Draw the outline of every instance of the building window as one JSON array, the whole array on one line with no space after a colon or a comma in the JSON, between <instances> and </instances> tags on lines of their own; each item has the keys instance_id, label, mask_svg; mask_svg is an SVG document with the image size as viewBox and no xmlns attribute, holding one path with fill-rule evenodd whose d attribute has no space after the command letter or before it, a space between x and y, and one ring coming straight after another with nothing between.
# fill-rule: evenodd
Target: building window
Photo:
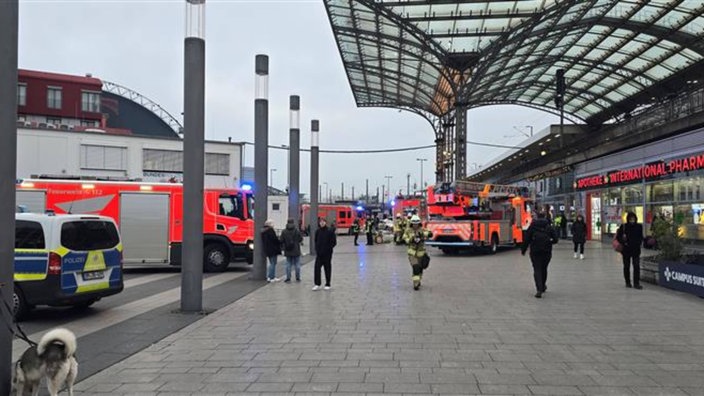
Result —
<instances>
[{"instance_id":1,"label":"building window","mask_svg":"<svg viewBox=\"0 0 704 396\"><path fill-rule=\"evenodd\" d=\"M99 125L98 121L86 120L82 120L81 119L80 124L82 127L98 127Z\"/></svg>"},{"instance_id":2,"label":"building window","mask_svg":"<svg viewBox=\"0 0 704 396\"><path fill-rule=\"evenodd\" d=\"M47 107L51 109L61 109L62 105L62 91L60 87L49 87L47 90Z\"/></svg>"},{"instance_id":3,"label":"building window","mask_svg":"<svg viewBox=\"0 0 704 396\"><path fill-rule=\"evenodd\" d=\"M82 99L81 103L82 107L82 111L87 112L92 112L96 113L100 112L100 93L95 92L91 92L84 91L82 94Z\"/></svg>"},{"instance_id":4,"label":"building window","mask_svg":"<svg viewBox=\"0 0 704 396\"><path fill-rule=\"evenodd\" d=\"M143 149L143 171L162 172L172 172L183 173L183 153L180 151L175 151L151 149Z\"/></svg>"},{"instance_id":5,"label":"building window","mask_svg":"<svg viewBox=\"0 0 704 396\"><path fill-rule=\"evenodd\" d=\"M281 210L280 209L280 204L278 203L273 203L272 206L272 210L277 211Z\"/></svg>"},{"instance_id":6,"label":"building window","mask_svg":"<svg viewBox=\"0 0 704 396\"><path fill-rule=\"evenodd\" d=\"M57 125L61 124L62 119L60 118L47 117L47 124L50 124Z\"/></svg>"},{"instance_id":7,"label":"building window","mask_svg":"<svg viewBox=\"0 0 704 396\"><path fill-rule=\"evenodd\" d=\"M127 156L127 149L124 147L118 147L91 145L81 145L80 160L80 165L82 169L104 170L126 170Z\"/></svg>"},{"instance_id":8,"label":"building window","mask_svg":"<svg viewBox=\"0 0 704 396\"><path fill-rule=\"evenodd\" d=\"M25 83L22 83L18 84L17 100L18 106L25 106L26 104L27 87Z\"/></svg>"},{"instance_id":9,"label":"building window","mask_svg":"<svg viewBox=\"0 0 704 396\"><path fill-rule=\"evenodd\" d=\"M212 153L206 153L205 158L205 174L212 175L222 175L226 176L229 175L230 154Z\"/></svg>"}]
</instances>

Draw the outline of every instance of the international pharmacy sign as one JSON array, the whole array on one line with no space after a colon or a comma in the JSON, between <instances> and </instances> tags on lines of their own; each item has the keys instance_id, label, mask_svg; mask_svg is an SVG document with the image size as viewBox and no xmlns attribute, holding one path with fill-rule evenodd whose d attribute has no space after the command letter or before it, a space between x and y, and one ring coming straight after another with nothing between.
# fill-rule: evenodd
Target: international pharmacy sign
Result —
<instances>
[{"instance_id":1,"label":"international pharmacy sign","mask_svg":"<svg viewBox=\"0 0 704 396\"><path fill-rule=\"evenodd\" d=\"M659 279L658 284L665 287L676 290L685 292L699 296L704 298L704 266L678 263L659 263Z\"/></svg>"},{"instance_id":2,"label":"international pharmacy sign","mask_svg":"<svg viewBox=\"0 0 704 396\"><path fill-rule=\"evenodd\" d=\"M580 178L575 181L574 186L576 190L582 190L595 189L625 184L631 184L646 181L650 181L681 173L704 169L704 153L683 158L675 159L668 161L659 161L648 163L644 165L630 168L613 170L604 174L594 175Z\"/></svg>"}]
</instances>

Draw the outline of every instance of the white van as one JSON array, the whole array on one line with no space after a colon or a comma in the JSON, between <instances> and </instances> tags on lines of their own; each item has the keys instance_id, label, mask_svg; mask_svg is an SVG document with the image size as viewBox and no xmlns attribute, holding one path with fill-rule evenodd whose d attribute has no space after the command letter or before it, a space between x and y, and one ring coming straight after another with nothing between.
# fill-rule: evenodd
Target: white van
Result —
<instances>
[{"instance_id":1,"label":"white van","mask_svg":"<svg viewBox=\"0 0 704 396\"><path fill-rule=\"evenodd\" d=\"M117 226L111 218L103 216L79 215L61 215L22 213L16 213L14 275L13 312L18 319L37 305L87 307L103 297L119 293L123 290L122 245Z\"/></svg>"}]
</instances>

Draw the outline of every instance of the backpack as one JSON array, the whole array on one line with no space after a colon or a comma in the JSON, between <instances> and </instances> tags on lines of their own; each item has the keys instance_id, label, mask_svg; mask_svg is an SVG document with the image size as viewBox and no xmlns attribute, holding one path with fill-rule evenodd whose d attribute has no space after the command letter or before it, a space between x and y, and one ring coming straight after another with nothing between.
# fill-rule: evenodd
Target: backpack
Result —
<instances>
[{"instance_id":1,"label":"backpack","mask_svg":"<svg viewBox=\"0 0 704 396\"><path fill-rule=\"evenodd\" d=\"M551 251L552 244L552 240L551 233L549 228L543 229L538 228L534 228L533 237L530 245L531 253L547 253Z\"/></svg>"},{"instance_id":2,"label":"backpack","mask_svg":"<svg viewBox=\"0 0 704 396\"><path fill-rule=\"evenodd\" d=\"M294 235L285 235L284 240L284 250L289 252L293 250L295 248L295 244L293 240L294 239Z\"/></svg>"}]
</instances>

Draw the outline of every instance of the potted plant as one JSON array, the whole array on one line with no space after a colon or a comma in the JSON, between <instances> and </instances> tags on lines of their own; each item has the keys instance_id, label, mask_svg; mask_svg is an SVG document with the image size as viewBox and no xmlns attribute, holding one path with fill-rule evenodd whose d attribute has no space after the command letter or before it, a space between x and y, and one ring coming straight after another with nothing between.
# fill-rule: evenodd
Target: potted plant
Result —
<instances>
[{"instance_id":1,"label":"potted plant","mask_svg":"<svg viewBox=\"0 0 704 396\"><path fill-rule=\"evenodd\" d=\"M655 283L662 286L704 297L704 256L695 254L685 254L685 246L680 231L680 225L676 222L669 221L663 218L657 218L653 223L651 229L659 253L655 256L644 258L642 262L642 279L647 282Z\"/></svg>"}]
</instances>

